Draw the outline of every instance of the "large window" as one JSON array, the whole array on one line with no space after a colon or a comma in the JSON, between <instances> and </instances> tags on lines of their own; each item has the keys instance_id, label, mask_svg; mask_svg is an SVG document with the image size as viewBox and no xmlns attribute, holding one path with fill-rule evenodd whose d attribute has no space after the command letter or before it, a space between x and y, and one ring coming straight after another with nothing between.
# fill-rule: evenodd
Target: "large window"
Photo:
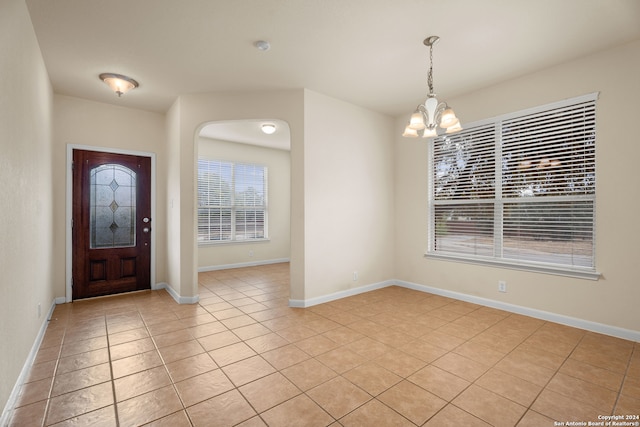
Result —
<instances>
[{"instance_id":1,"label":"large window","mask_svg":"<svg viewBox=\"0 0 640 427\"><path fill-rule=\"evenodd\" d=\"M434 138L429 148L429 241L427 255L551 271L592 278L596 277L594 255L595 192L595 108L597 93L501 117L473 125L458 133Z\"/></svg>"},{"instance_id":2,"label":"large window","mask_svg":"<svg viewBox=\"0 0 640 427\"><path fill-rule=\"evenodd\" d=\"M261 165L229 162L216 160L199 159L198 164L198 243L204 243L254 240L267 238L267 168Z\"/></svg>"}]
</instances>

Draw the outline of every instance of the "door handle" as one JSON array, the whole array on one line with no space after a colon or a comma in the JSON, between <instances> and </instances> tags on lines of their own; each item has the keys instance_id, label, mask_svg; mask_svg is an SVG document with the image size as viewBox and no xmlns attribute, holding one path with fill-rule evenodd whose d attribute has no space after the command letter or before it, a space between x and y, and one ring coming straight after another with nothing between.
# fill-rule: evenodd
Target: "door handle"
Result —
<instances>
[{"instance_id":1,"label":"door handle","mask_svg":"<svg viewBox=\"0 0 640 427\"><path fill-rule=\"evenodd\" d=\"M150 227L144 227L143 230L144 233L149 233L150 231Z\"/></svg>"}]
</instances>

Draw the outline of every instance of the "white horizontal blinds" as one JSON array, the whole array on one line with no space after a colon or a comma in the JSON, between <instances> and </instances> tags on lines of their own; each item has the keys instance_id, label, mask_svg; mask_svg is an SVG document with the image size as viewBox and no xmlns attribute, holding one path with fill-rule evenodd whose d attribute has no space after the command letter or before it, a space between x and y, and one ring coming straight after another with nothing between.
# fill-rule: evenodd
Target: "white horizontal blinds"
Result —
<instances>
[{"instance_id":1,"label":"white horizontal blinds","mask_svg":"<svg viewBox=\"0 0 640 427\"><path fill-rule=\"evenodd\" d=\"M432 228L430 234L429 253L515 264L540 265L572 270L594 270L595 158L595 105L597 93L497 118L491 123L468 128L451 136L445 135L434 139L430 159L431 182L429 202Z\"/></svg>"},{"instance_id":2,"label":"white horizontal blinds","mask_svg":"<svg viewBox=\"0 0 640 427\"><path fill-rule=\"evenodd\" d=\"M239 163L235 165L235 239L241 240L261 238L265 238L265 227L267 200L267 169L265 166L252 164L241 164Z\"/></svg>"},{"instance_id":3,"label":"white horizontal blinds","mask_svg":"<svg viewBox=\"0 0 640 427\"><path fill-rule=\"evenodd\" d=\"M505 202L504 206L503 241L503 257L515 261L526 261L551 264L559 264L572 267L593 267L594 253L593 241L594 225L593 215L594 205L594 200L582 200L566 201L556 199L538 202L538 199L516 202Z\"/></svg>"},{"instance_id":4,"label":"white horizontal blinds","mask_svg":"<svg viewBox=\"0 0 640 427\"><path fill-rule=\"evenodd\" d=\"M595 101L591 101L549 110L510 120L503 121L502 127L503 177L503 196L507 198L554 195L595 195Z\"/></svg>"},{"instance_id":5,"label":"white horizontal blinds","mask_svg":"<svg viewBox=\"0 0 640 427\"><path fill-rule=\"evenodd\" d=\"M198 241L220 241L232 239L232 200L233 178L233 163L227 162L198 159L198 178L197 182L198 198Z\"/></svg>"},{"instance_id":6,"label":"white horizontal blinds","mask_svg":"<svg viewBox=\"0 0 640 427\"><path fill-rule=\"evenodd\" d=\"M432 180L434 184L432 205L433 219L433 227L431 247L436 253L452 253L479 256L493 256L494 248L493 236L494 232L495 168L495 125L490 125L466 130L451 136L447 135L434 139L431 169L433 174Z\"/></svg>"},{"instance_id":7,"label":"white horizontal blinds","mask_svg":"<svg viewBox=\"0 0 640 427\"><path fill-rule=\"evenodd\" d=\"M227 162L214 160L198 159L198 241L203 242L243 240L267 238L267 168L261 165Z\"/></svg>"},{"instance_id":8,"label":"white horizontal blinds","mask_svg":"<svg viewBox=\"0 0 640 427\"><path fill-rule=\"evenodd\" d=\"M494 212L494 203L476 203L438 204L434 206L434 212L435 226L433 246L434 250L439 253L452 253L488 257L492 257L494 253L494 222L493 218Z\"/></svg>"},{"instance_id":9,"label":"white horizontal blinds","mask_svg":"<svg viewBox=\"0 0 640 427\"><path fill-rule=\"evenodd\" d=\"M434 200L459 200L495 198L495 125L491 125L460 132L451 136L446 135L433 140L433 164Z\"/></svg>"},{"instance_id":10,"label":"white horizontal blinds","mask_svg":"<svg viewBox=\"0 0 640 427\"><path fill-rule=\"evenodd\" d=\"M595 99L550 109L508 120L502 122L502 194L505 200L503 215L503 258L517 261L557 264L572 267L594 267L594 249L593 244L594 226L595 178Z\"/></svg>"}]
</instances>

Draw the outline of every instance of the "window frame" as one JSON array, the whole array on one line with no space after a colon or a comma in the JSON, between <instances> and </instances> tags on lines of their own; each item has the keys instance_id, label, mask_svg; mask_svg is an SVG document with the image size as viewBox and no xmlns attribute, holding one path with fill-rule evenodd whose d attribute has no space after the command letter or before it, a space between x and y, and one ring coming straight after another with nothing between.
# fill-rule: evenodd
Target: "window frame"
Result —
<instances>
[{"instance_id":1,"label":"window frame","mask_svg":"<svg viewBox=\"0 0 640 427\"><path fill-rule=\"evenodd\" d=\"M544 200L551 204L554 199L567 201L572 200L580 201L589 199L593 203L591 215L592 227L591 267L581 266L505 258L503 253L504 229L503 207L507 203L513 203L516 198L503 197L503 186L507 186L503 179L502 124L514 119L583 103L593 102L595 108L599 93L595 92L589 94L515 112L468 124L463 132L493 127L493 166L494 192L493 197L484 197L437 201L435 194L436 183L434 178L436 170L434 151L435 142L447 136L441 135L428 140L427 168L428 194L427 248L424 257L429 258L511 269L530 271L594 280L598 280L601 275L596 269L596 208L595 171L594 176L593 194L584 196L542 197L533 197L524 203ZM492 255L475 255L462 252L448 251L439 251L435 248L436 238L436 206L474 204L478 205L489 202L493 207L493 228L491 232L493 239ZM517 198L519 203L525 198ZM594 172L596 161L594 153Z\"/></svg>"},{"instance_id":2,"label":"window frame","mask_svg":"<svg viewBox=\"0 0 640 427\"><path fill-rule=\"evenodd\" d=\"M264 242L269 241L268 222L268 165L249 162L214 159L203 157L199 157L197 162L196 203L196 238L199 246L204 246L226 244L238 244ZM201 183L200 176L201 170L201 162L205 162L209 165L215 164L230 167L231 173L229 196L230 204L221 203L217 204L201 204L199 190ZM239 166L244 167L252 167L262 169L263 197L263 204L249 206L239 203L236 199L237 192L236 189L239 184L236 172ZM230 228L229 232L230 238L217 240L211 239L201 239L200 226L200 209L216 210L229 210L230 222ZM263 224L262 237L237 238L237 215L242 212L251 210L263 212ZM208 236L212 235L210 223L208 227ZM211 165L207 170L212 170Z\"/></svg>"}]
</instances>

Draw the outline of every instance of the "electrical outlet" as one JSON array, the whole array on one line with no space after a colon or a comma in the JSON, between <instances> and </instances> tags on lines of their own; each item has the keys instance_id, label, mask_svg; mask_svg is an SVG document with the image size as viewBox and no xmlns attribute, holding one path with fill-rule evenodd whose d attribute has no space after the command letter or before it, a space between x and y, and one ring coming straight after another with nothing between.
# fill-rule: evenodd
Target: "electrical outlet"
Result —
<instances>
[{"instance_id":1,"label":"electrical outlet","mask_svg":"<svg viewBox=\"0 0 640 427\"><path fill-rule=\"evenodd\" d=\"M505 293L507 292L507 288L506 281L498 281L498 291L501 292Z\"/></svg>"},{"instance_id":2,"label":"electrical outlet","mask_svg":"<svg viewBox=\"0 0 640 427\"><path fill-rule=\"evenodd\" d=\"M353 281L357 281L358 279L358 273L359 272L355 271L353 273Z\"/></svg>"},{"instance_id":3,"label":"electrical outlet","mask_svg":"<svg viewBox=\"0 0 640 427\"><path fill-rule=\"evenodd\" d=\"M251 259L254 255L254 251L252 250L250 250L248 254L248 255Z\"/></svg>"}]
</instances>

